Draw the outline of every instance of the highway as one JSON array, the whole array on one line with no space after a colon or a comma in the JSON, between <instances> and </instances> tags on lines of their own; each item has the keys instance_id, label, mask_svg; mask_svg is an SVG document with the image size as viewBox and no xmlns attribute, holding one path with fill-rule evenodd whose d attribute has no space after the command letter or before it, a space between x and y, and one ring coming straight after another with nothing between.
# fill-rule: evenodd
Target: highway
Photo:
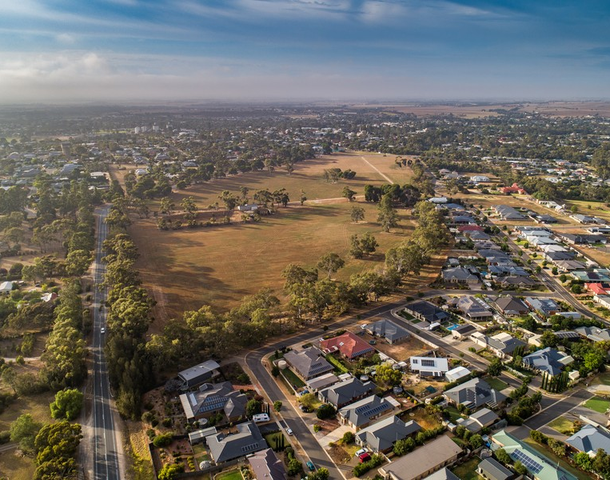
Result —
<instances>
[{"instance_id":1,"label":"highway","mask_svg":"<svg viewBox=\"0 0 610 480\"><path fill-rule=\"evenodd\" d=\"M93 357L93 392L92 425L93 439L85 439L93 448L93 479L98 480L115 480L122 479L119 450L119 440L120 433L115 427L113 403L103 349L104 345L105 335L101 333L101 329L106 327L106 309L104 305L106 298L106 290L103 285L105 266L102 262L103 254L103 243L109 231L105 222L110 206L104 206L96 209L97 219L97 242L93 274L94 274L93 332L93 338L91 350Z\"/></svg>"}]
</instances>

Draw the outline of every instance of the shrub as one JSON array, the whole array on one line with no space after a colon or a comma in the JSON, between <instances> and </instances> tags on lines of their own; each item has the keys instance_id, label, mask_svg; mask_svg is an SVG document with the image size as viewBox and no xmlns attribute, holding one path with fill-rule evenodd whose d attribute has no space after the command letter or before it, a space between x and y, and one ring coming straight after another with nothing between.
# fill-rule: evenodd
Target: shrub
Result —
<instances>
[{"instance_id":1,"label":"shrub","mask_svg":"<svg viewBox=\"0 0 610 480\"><path fill-rule=\"evenodd\" d=\"M318 409L316 413L317 418L322 419L328 419L333 417L336 413L336 409L330 404L322 404Z\"/></svg>"},{"instance_id":2,"label":"shrub","mask_svg":"<svg viewBox=\"0 0 610 480\"><path fill-rule=\"evenodd\" d=\"M342 438L342 443L347 445L353 443L355 440L355 436L353 432L349 431L345 432Z\"/></svg>"},{"instance_id":3,"label":"shrub","mask_svg":"<svg viewBox=\"0 0 610 480\"><path fill-rule=\"evenodd\" d=\"M379 466L383 463L382 457L378 454L374 454L369 461L361 463L355 466L353 470L353 476L359 477L370 470Z\"/></svg>"},{"instance_id":4,"label":"shrub","mask_svg":"<svg viewBox=\"0 0 610 480\"><path fill-rule=\"evenodd\" d=\"M172 443L173 439L173 432L169 432L165 434L161 434L156 436L153 441L153 445L158 448L166 447L170 445Z\"/></svg>"},{"instance_id":5,"label":"shrub","mask_svg":"<svg viewBox=\"0 0 610 480\"><path fill-rule=\"evenodd\" d=\"M314 424L313 427L313 431L316 433L320 431L321 430L321 426L317 424Z\"/></svg>"},{"instance_id":6,"label":"shrub","mask_svg":"<svg viewBox=\"0 0 610 480\"><path fill-rule=\"evenodd\" d=\"M168 428L173 425L173 421L171 418L167 417L162 420L162 425Z\"/></svg>"}]
</instances>

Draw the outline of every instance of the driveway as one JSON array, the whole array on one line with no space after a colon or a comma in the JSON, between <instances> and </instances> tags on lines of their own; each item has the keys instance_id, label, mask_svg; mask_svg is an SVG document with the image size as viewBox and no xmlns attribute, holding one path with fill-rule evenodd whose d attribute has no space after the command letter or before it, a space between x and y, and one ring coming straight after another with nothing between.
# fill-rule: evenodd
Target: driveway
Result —
<instances>
[{"instance_id":1,"label":"driveway","mask_svg":"<svg viewBox=\"0 0 610 480\"><path fill-rule=\"evenodd\" d=\"M330 443L335 443L339 441L343 436L347 432L352 430L348 425L342 425L323 437L318 439L318 441L323 448L327 448Z\"/></svg>"}]
</instances>

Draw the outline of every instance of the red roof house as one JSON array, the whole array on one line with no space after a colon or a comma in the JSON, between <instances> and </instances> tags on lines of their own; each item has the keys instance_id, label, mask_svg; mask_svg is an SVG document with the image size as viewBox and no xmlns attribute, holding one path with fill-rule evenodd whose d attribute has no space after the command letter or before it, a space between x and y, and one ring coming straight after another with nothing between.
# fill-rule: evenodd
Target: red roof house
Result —
<instances>
[{"instance_id":1,"label":"red roof house","mask_svg":"<svg viewBox=\"0 0 610 480\"><path fill-rule=\"evenodd\" d=\"M460 232L479 231L484 231L484 228L480 226L476 225L466 225L458 227L458 231Z\"/></svg>"},{"instance_id":2,"label":"red roof house","mask_svg":"<svg viewBox=\"0 0 610 480\"><path fill-rule=\"evenodd\" d=\"M344 356L349 359L353 359L359 356L365 355L374 351L373 347L356 335L348 331L341 335L326 340L322 340L320 343L321 348L327 353L338 351Z\"/></svg>"},{"instance_id":3,"label":"red roof house","mask_svg":"<svg viewBox=\"0 0 610 480\"><path fill-rule=\"evenodd\" d=\"M597 295L607 295L609 290L607 287L602 286L602 284L598 283L588 283L584 285L588 290Z\"/></svg>"},{"instance_id":4,"label":"red roof house","mask_svg":"<svg viewBox=\"0 0 610 480\"><path fill-rule=\"evenodd\" d=\"M514 193L521 194L527 194L527 193L523 188L519 187L517 183L513 183L513 185L509 187L502 187L501 190L504 194L510 194Z\"/></svg>"}]
</instances>

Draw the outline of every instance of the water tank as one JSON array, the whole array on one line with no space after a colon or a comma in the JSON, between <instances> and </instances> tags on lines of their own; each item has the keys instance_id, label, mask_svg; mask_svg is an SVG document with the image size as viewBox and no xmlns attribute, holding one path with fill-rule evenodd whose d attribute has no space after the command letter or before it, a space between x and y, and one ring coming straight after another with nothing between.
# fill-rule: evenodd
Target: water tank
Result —
<instances>
[{"instance_id":1,"label":"water tank","mask_svg":"<svg viewBox=\"0 0 610 480\"><path fill-rule=\"evenodd\" d=\"M282 370L287 368L288 366L286 361L284 360L280 360L277 362L277 366Z\"/></svg>"}]
</instances>

